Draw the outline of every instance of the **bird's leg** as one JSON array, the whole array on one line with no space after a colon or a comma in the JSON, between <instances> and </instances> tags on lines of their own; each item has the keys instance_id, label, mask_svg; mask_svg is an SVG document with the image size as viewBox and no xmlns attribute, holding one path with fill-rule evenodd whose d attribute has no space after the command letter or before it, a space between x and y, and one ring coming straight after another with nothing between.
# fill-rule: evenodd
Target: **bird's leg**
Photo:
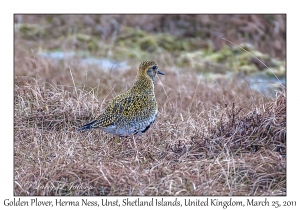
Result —
<instances>
[{"instance_id":1,"label":"bird's leg","mask_svg":"<svg viewBox=\"0 0 300 210\"><path fill-rule=\"evenodd\" d=\"M138 162L139 161L138 154L139 153L136 143L134 135L132 136L135 148L136 154L135 160Z\"/></svg>"}]
</instances>

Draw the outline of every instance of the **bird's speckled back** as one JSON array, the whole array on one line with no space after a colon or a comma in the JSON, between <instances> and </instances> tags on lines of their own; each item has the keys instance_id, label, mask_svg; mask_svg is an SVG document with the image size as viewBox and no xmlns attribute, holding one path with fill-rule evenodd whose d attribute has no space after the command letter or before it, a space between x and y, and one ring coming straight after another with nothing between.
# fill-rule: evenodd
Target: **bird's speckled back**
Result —
<instances>
[{"instance_id":1,"label":"bird's speckled back","mask_svg":"<svg viewBox=\"0 0 300 210\"><path fill-rule=\"evenodd\" d=\"M102 113L98 116L96 120L82 127L80 130L83 130L93 128L99 128L109 133L124 136L135 133L139 134L145 132L155 120L158 111L157 104L154 93L154 80L157 74L164 74L158 70L157 64L153 61L143 61L140 65L135 81L132 87L125 92L115 97L108 105Z\"/></svg>"}]
</instances>

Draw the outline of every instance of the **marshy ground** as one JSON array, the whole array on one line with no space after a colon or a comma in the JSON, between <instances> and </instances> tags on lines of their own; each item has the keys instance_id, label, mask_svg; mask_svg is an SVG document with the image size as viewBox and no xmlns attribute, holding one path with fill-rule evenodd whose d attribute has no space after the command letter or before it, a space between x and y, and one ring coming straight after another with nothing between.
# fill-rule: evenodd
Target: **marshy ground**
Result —
<instances>
[{"instance_id":1,"label":"marshy ground","mask_svg":"<svg viewBox=\"0 0 300 210\"><path fill-rule=\"evenodd\" d=\"M15 15L14 126L14 195L286 195L286 125L285 58L285 15L279 15L176 15ZM143 60L155 60L166 75L155 80L155 92L159 108L158 118L146 134L135 138L121 138L96 130L80 133L75 130L101 112L109 100L130 87L134 81L138 65ZM221 41L222 35L241 45L254 55L249 54L237 47ZM264 67L253 55L264 62L269 68ZM237 31L227 30L236 27Z\"/></svg>"}]
</instances>

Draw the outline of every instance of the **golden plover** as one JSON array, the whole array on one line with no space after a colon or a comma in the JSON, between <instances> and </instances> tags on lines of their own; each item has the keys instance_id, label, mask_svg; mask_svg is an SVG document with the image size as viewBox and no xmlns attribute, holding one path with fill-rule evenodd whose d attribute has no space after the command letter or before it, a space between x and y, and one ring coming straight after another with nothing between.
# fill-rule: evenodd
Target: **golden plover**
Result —
<instances>
[{"instance_id":1,"label":"golden plover","mask_svg":"<svg viewBox=\"0 0 300 210\"><path fill-rule=\"evenodd\" d=\"M85 125L78 129L78 131L86 130L90 129L97 128L109 133L121 136L127 136L131 134L135 134L139 135L147 131L156 118L158 110L154 92L154 80L157 74L165 75L159 70L157 64L153 61L144 61L139 65L139 69L137 73L136 79L132 87L125 92L117 96L113 99L99 116L93 121Z\"/></svg>"}]
</instances>

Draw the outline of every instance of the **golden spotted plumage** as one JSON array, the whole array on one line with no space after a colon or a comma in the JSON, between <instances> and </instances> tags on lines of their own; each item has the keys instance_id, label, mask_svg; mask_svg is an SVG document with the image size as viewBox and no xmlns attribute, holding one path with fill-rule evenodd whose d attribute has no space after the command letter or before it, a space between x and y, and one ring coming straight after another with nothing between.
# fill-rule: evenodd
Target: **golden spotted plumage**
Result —
<instances>
[{"instance_id":1,"label":"golden spotted plumage","mask_svg":"<svg viewBox=\"0 0 300 210\"><path fill-rule=\"evenodd\" d=\"M164 75L164 73L158 70L157 64L153 61L144 61L139 65L139 69L137 73L136 79L132 87L125 92L117 96L113 99L99 116L93 121L83 126L78 130L85 130L94 128L98 128L106 132L121 136L126 136L132 134L140 134L145 132L155 120L158 112L157 105L154 93L154 80L157 74L161 74Z\"/></svg>"}]
</instances>

